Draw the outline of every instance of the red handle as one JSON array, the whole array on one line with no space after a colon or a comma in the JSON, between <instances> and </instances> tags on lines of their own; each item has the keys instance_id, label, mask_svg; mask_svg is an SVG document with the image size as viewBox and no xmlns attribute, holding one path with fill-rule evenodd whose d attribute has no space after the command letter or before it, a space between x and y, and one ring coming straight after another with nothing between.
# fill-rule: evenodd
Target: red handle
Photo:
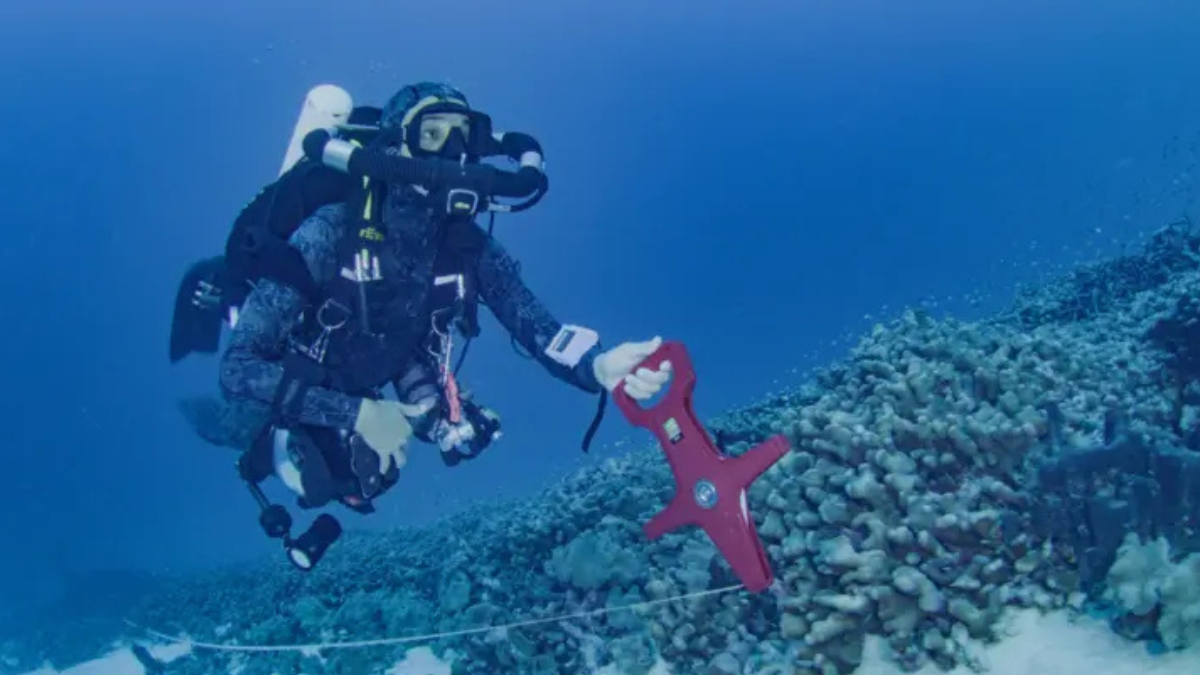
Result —
<instances>
[{"instance_id":1,"label":"red handle","mask_svg":"<svg viewBox=\"0 0 1200 675\"><path fill-rule=\"evenodd\" d=\"M653 427L660 417L659 411L666 409L674 410L676 405L689 397L694 388L696 380L689 355L683 343L676 341L664 341L657 350L644 359L633 370L644 367L657 371L665 361L670 361L672 366L672 374L668 389L662 400L650 408L645 408L625 391L622 383L618 383L612 393L613 399L632 425L642 427Z\"/></svg>"}]
</instances>

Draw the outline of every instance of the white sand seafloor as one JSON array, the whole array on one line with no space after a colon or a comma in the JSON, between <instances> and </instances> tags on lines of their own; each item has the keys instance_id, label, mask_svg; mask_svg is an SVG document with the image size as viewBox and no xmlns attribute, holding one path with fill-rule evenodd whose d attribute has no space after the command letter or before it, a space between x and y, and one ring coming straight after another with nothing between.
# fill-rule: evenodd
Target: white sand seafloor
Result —
<instances>
[{"instance_id":1,"label":"white sand seafloor","mask_svg":"<svg viewBox=\"0 0 1200 675\"><path fill-rule=\"evenodd\" d=\"M1151 655L1143 644L1127 640L1110 631L1100 620L1084 617L1075 618L1065 610L1042 614L1033 610L1021 610L1008 613L1006 637L998 643L979 647L977 655L986 673L993 675L1200 675L1200 646L1181 652ZM30 672L25 675L144 675L145 671L128 648L120 648L105 656L61 671L45 668ZM410 650L403 660L382 671L386 675L450 675L450 664L437 658L427 646ZM902 675L902 671L884 659L882 639L868 638L863 663L854 675ZM147 648L155 658L168 662L187 655L190 651L184 644L154 646ZM973 675L974 671L962 666L952 671L942 671L931 664L914 675ZM650 675L694 675L674 671L661 661ZM626 675L610 666L597 671L592 675ZM791 672L781 669L775 673Z\"/></svg>"}]
</instances>

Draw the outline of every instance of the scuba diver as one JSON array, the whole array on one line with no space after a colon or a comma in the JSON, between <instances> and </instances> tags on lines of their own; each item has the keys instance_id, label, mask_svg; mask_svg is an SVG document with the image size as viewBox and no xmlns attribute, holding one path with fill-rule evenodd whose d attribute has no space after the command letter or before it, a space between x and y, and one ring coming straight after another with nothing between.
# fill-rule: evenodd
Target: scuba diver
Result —
<instances>
[{"instance_id":1,"label":"scuba diver","mask_svg":"<svg viewBox=\"0 0 1200 675\"><path fill-rule=\"evenodd\" d=\"M637 366L662 343L660 338L603 349L596 330L559 322L521 280L518 263L476 219L479 214L525 210L540 200L547 187L540 144L526 133L493 133L490 117L471 108L462 92L444 84L425 82L401 88L382 109L351 109L347 101L322 125L298 124L280 179L259 194L235 224L224 256L193 268L180 290L176 313L204 311L210 338L214 315L231 326L228 345L220 358L220 387L228 401L262 406L266 420L254 443L240 455L237 468L261 507L260 524L269 536L282 539L290 560L301 569L311 569L340 534L340 524L329 514L319 515L309 530L293 540L289 513L265 498L258 484L273 475L297 495L300 508L313 509L335 502L360 513L373 512L372 501L396 484L412 437L437 446L448 466L476 456L499 436L499 416L460 389L452 362L459 336L467 342L478 334L477 304L484 303L518 346L556 378L601 398L599 412L585 439L585 450L603 411L606 394L620 385L636 401L653 397L669 379L670 363L655 371ZM177 357L175 334L183 335L181 351L216 351L212 341L189 339L189 323L177 316L172 337L172 361ZM483 160L507 157L520 167L514 172L500 170ZM505 205L498 198L524 198L526 202Z\"/></svg>"}]
</instances>

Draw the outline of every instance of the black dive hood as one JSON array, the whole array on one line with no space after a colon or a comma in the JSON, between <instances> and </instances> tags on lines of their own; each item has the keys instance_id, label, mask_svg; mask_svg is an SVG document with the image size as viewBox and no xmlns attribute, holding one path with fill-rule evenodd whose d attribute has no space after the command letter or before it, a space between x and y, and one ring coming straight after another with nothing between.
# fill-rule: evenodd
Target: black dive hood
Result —
<instances>
[{"instance_id":1,"label":"black dive hood","mask_svg":"<svg viewBox=\"0 0 1200 675\"><path fill-rule=\"evenodd\" d=\"M333 137L329 130L316 130L308 134L303 141L303 149L307 157L326 166L356 177L365 177L388 183L419 185L433 193L444 193L453 201L460 204L464 195L474 197L478 211L521 212L537 204L548 190L548 179L543 170L541 146L529 135L511 132L490 136L487 150L480 150L483 156L507 155L521 166L515 171L508 171L484 164L433 157L414 158L399 155L397 149L403 144L403 129L387 129L379 131L366 146ZM494 198L524 199L516 204L497 203Z\"/></svg>"}]
</instances>

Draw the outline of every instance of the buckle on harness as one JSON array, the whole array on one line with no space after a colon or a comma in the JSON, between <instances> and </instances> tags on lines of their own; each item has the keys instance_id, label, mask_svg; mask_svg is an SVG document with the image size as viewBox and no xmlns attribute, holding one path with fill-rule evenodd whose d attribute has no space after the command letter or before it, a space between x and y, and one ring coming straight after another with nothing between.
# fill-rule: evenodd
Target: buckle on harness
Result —
<instances>
[{"instance_id":1,"label":"buckle on harness","mask_svg":"<svg viewBox=\"0 0 1200 675\"><path fill-rule=\"evenodd\" d=\"M446 212L451 215L474 216L478 211L481 199L479 194L475 191L463 188L452 188L447 192Z\"/></svg>"},{"instance_id":2,"label":"buckle on harness","mask_svg":"<svg viewBox=\"0 0 1200 675\"><path fill-rule=\"evenodd\" d=\"M340 329L348 322L352 315L350 309L332 299L328 299L317 309L316 320L322 332L308 345L293 341L294 348L299 352L318 363L323 363L327 352L331 336L334 331Z\"/></svg>"}]
</instances>

